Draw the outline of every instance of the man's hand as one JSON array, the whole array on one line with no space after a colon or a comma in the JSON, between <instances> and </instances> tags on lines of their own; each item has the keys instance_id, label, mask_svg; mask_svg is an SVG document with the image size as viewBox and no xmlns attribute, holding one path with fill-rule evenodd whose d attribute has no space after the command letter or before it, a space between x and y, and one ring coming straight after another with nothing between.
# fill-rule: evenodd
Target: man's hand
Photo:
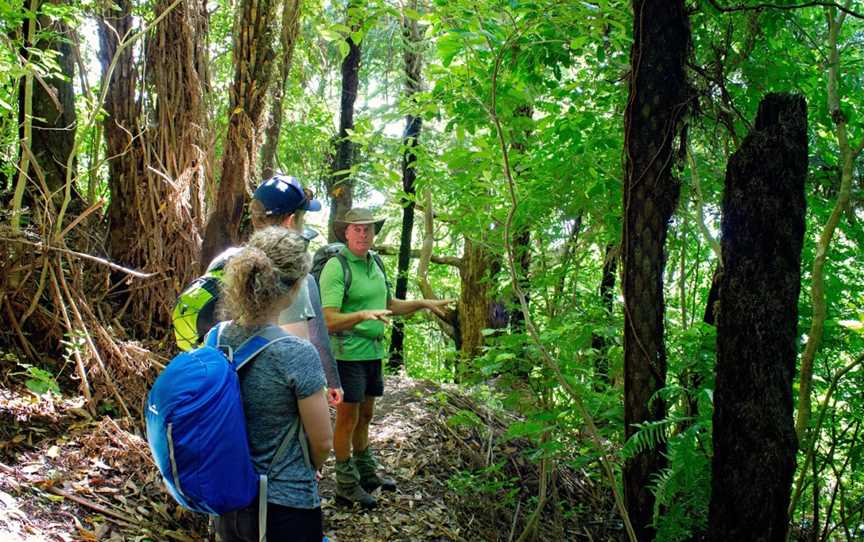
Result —
<instances>
[{"instance_id":1,"label":"man's hand","mask_svg":"<svg viewBox=\"0 0 864 542\"><path fill-rule=\"evenodd\" d=\"M451 305L457 300L453 299L445 299L441 300L427 299L424 302L425 308L433 312L444 320L448 317L444 309L446 306Z\"/></svg>"},{"instance_id":2,"label":"man's hand","mask_svg":"<svg viewBox=\"0 0 864 542\"><path fill-rule=\"evenodd\" d=\"M343 399L343 392L342 388L328 388L327 391L328 405L335 406L341 403Z\"/></svg>"},{"instance_id":3,"label":"man's hand","mask_svg":"<svg viewBox=\"0 0 864 542\"><path fill-rule=\"evenodd\" d=\"M388 310L366 310L362 311L363 315L363 320L377 320L381 321L385 323L389 323L389 319L388 317L392 315L392 311Z\"/></svg>"}]
</instances>

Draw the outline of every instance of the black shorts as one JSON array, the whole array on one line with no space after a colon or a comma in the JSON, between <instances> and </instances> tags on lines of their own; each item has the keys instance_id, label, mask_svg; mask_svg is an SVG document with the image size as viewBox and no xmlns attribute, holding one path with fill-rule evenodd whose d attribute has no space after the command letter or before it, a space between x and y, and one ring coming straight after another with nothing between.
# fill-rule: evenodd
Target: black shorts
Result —
<instances>
[{"instance_id":1,"label":"black shorts","mask_svg":"<svg viewBox=\"0 0 864 542\"><path fill-rule=\"evenodd\" d=\"M320 542L323 537L322 514L320 507L313 509L303 509L287 507L268 502L267 519L267 540L274 542ZM260 539L258 531L258 504L256 499L251 505L243 509L228 513L217 517L215 522L216 532L223 542L256 542Z\"/></svg>"},{"instance_id":2,"label":"black shorts","mask_svg":"<svg viewBox=\"0 0 864 542\"><path fill-rule=\"evenodd\" d=\"M337 360L337 366L344 394L343 401L347 403L361 403L367 396L376 397L381 397L384 389L382 371L382 359L375 360L351 361Z\"/></svg>"}]
</instances>

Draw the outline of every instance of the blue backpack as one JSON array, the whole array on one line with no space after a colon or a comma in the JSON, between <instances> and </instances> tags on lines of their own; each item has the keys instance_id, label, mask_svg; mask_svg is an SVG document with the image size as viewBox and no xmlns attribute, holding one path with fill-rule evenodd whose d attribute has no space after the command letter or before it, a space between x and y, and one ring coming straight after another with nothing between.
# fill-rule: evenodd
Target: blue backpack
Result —
<instances>
[{"instance_id":1,"label":"blue backpack","mask_svg":"<svg viewBox=\"0 0 864 542\"><path fill-rule=\"evenodd\" d=\"M276 326L270 326L248 339L235 350L220 344L221 335L228 322L218 324L207 336L203 346L176 356L156 379L147 397L146 425L148 441L155 461L170 493L179 504L193 511L219 515L249 506L259 494L259 514L266 513L267 475L258 476L253 469L237 372L268 346L290 337ZM308 466L308 445L298 416L278 449L271 465L277 463L294 437L298 437Z\"/></svg>"}]
</instances>

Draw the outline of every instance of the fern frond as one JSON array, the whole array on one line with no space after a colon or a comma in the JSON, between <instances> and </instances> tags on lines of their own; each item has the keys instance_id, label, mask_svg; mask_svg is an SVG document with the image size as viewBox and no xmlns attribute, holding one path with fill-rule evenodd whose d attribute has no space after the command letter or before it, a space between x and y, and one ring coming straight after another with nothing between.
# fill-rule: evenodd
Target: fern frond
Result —
<instances>
[{"instance_id":1,"label":"fern frond","mask_svg":"<svg viewBox=\"0 0 864 542\"><path fill-rule=\"evenodd\" d=\"M659 443L666 442L675 426L684 421L690 421L691 417L671 417L662 420L645 422L641 424L634 424L639 430L631 436L622 448L621 453L623 459L627 460L641 453L646 450L655 448Z\"/></svg>"}]
</instances>

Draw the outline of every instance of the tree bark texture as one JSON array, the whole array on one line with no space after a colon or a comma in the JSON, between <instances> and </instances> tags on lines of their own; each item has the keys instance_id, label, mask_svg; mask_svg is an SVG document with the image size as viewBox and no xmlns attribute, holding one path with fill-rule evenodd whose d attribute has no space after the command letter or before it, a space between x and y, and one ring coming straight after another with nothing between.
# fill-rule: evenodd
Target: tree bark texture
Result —
<instances>
[{"instance_id":1,"label":"tree bark texture","mask_svg":"<svg viewBox=\"0 0 864 542\"><path fill-rule=\"evenodd\" d=\"M280 38L281 54L278 79L272 84L271 91L272 98L270 108L269 121L267 127L265 141L262 146L261 157L261 163L262 179L267 179L277 173L275 167L283 116L283 99L286 92L293 61L294 52L299 32L299 26L302 0L284 0L282 10L282 24Z\"/></svg>"},{"instance_id":2,"label":"tree bark texture","mask_svg":"<svg viewBox=\"0 0 864 542\"><path fill-rule=\"evenodd\" d=\"M663 288L664 250L668 224L678 202L679 184L672 174L671 167L676 158L674 146L682 130L691 97L684 68L690 51L690 32L688 16L683 0L634 0L634 41L631 51L630 95L625 114L625 130L626 176L624 190L624 218L622 248L625 313L624 352L625 374L625 435L627 439L637 431L636 424L665 418L665 405L658 399L650 400L657 390L665 386L667 367L664 340L664 301ZM654 498L650 490L654 477L665 465L663 444L628 459L624 469L624 491L629 515L639 540L653 540L654 532L650 525L653 516Z\"/></svg>"},{"instance_id":3,"label":"tree bark texture","mask_svg":"<svg viewBox=\"0 0 864 542\"><path fill-rule=\"evenodd\" d=\"M791 484L796 462L797 441L793 421L793 380L795 369L801 253L805 228L805 184L808 156L806 103L800 95L770 94L761 102L754 129L728 163L723 205L722 234L723 271L719 279L716 385L714 396L712 483L708 531L711 540L783 541L786 535Z\"/></svg>"},{"instance_id":4,"label":"tree bark texture","mask_svg":"<svg viewBox=\"0 0 864 542\"><path fill-rule=\"evenodd\" d=\"M34 44L27 44L27 47L35 47L43 51L56 51L59 66L66 79L55 76L43 78L45 85L34 80L32 103L32 130L30 144L31 158L27 174L29 181L24 196L24 203L34 209L49 197L57 207L61 203L67 174L67 162L74 145L76 126L76 115L73 84L75 62L70 45L63 37L67 38L73 30L60 20L56 20L41 14L37 19L37 32L55 32L58 37L42 37ZM24 81L22 77L19 95L19 130L23 130L24 124L23 89ZM31 19L24 19L24 37L28 35L27 27ZM52 195L42 194L42 180ZM22 54L26 59L30 53L24 48ZM56 0L52 2L42 2L62 4L65 0ZM77 191L73 190L73 198L80 198ZM76 167L73 161L73 176ZM23 131L20 135L23 142Z\"/></svg>"},{"instance_id":5,"label":"tree bark texture","mask_svg":"<svg viewBox=\"0 0 864 542\"><path fill-rule=\"evenodd\" d=\"M207 221L199 264L202 269L225 248L240 241L240 224L248 194L258 182L254 177L261 125L264 115L267 90L270 84L274 55L272 37L276 0L242 0L238 7L239 11L234 30L233 58L235 67L234 78L229 91L230 115L222 159L221 176L213 211Z\"/></svg>"},{"instance_id":6,"label":"tree bark texture","mask_svg":"<svg viewBox=\"0 0 864 542\"><path fill-rule=\"evenodd\" d=\"M458 308L458 330L460 349L463 359L469 360L480 355L484 340L482 330L490 327L489 322L491 301L490 296L491 280L500 264L487 246L467 238L466 237L460 273L461 284Z\"/></svg>"},{"instance_id":7,"label":"tree bark texture","mask_svg":"<svg viewBox=\"0 0 864 542\"><path fill-rule=\"evenodd\" d=\"M140 88L135 49L130 46L122 50L109 86L105 106L108 115L105 124L111 203L109 207L109 250L113 259L124 265L169 277L174 280L155 280L136 286L133 294L120 290L122 297L133 296L128 306L128 314L142 333L150 333L153 324L167 330L176 295L195 274L194 252L200 244L201 189L206 175L206 118L203 94L207 79L205 50L206 12L204 2L180 3L156 28L145 45L150 81L157 94L155 115L160 121L151 129L145 128L141 102L137 94ZM119 0L116 9L107 9L99 20L100 54L103 70L107 70L121 43L134 29L131 0ZM171 2L160 1L154 9L157 14L168 7ZM125 280L125 275L117 275L116 280Z\"/></svg>"},{"instance_id":8,"label":"tree bark texture","mask_svg":"<svg viewBox=\"0 0 864 542\"><path fill-rule=\"evenodd\" d=\"M145 186L147 182L145 173L146 135L139 124L142 117L141 106L136 93L139 76L134 57L134 49L128 46L120 54L111 80L102 82L109 86L105 102L106 117L105 126L106 154L108 158L110 202L108 209L109 227L109 253L114 260L124 265L139 267L146 265L145 236L141 226L147 222L144 216L150 212L149 203L142 198L142 192L137 189L139 185ZM100 60L104 74L117 53L122 38L130 35L133 30L132 0L117 0L114 8L106 9L99 21Z\"/></svg>"},{"instance_id":9,"label":"tree bark texture","mask_svg":"<svg viewBox=\"0 0 864 542\"><path fill-rule=\"evenodd\" d=\"M339 131L336 141L335 155L333 163L331 175L327 183L327 187L331 205L328 226L328 239L331 243L336 240L334 232L334 221L352 207L353 201L353 180L349 171L354 161L355 145L349 139L348 131L354 129L354 110L359 84L359 72L361 57L361 47L349 36L345 39L349 46L349 53L343 60L341 68L342 77L341 90ZM350 21L353 2L349 4L349 19ZM355 30L358 25L350 25Z\"/></svg>"},{"instance_id":10,"label":"tree bark texture","mask_svg":"<svg viewBox=\"0 0 864 542\"><path fill-rule=\"evenodd\" d=\"M404 195L401 202L403 207L402 224L397 270L397 278L395 288L395 298L405 299L407 295L409 265L411 257L414 224L416 165L417 158L414 150L419 143L419 137L422 127L422 118L408 113L402 140L403 149L402 160L402 178ZM413 97L421 88L421 68L422 56L418 49L421 38L416 19L403 15L403 35L405 46L404 56L405 70L405 100L407 104L413 104ZM403 367L404 321L394 321L389 349L389 364L392 369ZM416 10L416 0L411 7Z\"/></svg>"},{"instance_id":11,"label":"tree bark texture","mask_svg":"<svg viewBox=\"0 0 864 542\"><path fill-rule=\"evenodd\" d=\"M212 173L207 151L210 146L205 97L209 89L208 57L206 47L209 22L205 0L192 0L179 4L162 20L147 41L147 74L156 93L156 125L152 128L149 140L154 157L153 171L148 171L152 189L160 196L159 222L153 225L163 242L154 245L152 257L159 258L164 266L173 271L174 282L172 290L174 298L197 274L195 256L200 249L205 217L205 188ZM153 12L158 15L170 6L170 0L159 0Z\"/></svg>"}]
</instances>

